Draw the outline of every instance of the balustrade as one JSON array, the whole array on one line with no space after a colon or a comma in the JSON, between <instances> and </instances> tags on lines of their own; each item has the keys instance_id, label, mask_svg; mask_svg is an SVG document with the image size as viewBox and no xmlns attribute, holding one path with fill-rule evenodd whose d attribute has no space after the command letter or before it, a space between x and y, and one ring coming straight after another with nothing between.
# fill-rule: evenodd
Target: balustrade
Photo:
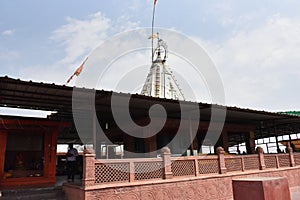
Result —
<instances>
[{"instance_id":1,"label":"balustrade","mask_svg":"<svg viewBox=\"0 0 300 200\"><path fill-rule=\"evenodd\" d=\"M99 159L95 159L95 154L92 152L85 152L84 156L83 171L83 186L88 186L106 183L127 182L131 182L168 179L174 178L209 175L242 172L252 170L262 170L276 168L300 166L300 153L295 153L295 155L291 149L288 149L288 153L284 154L264 154L261 148L257 148L257 154L249 155L225 155L222 147L217 149L217 155L198 156L172 157L169 148L164 147L160 158L146 158L124 159L111 159L105 160Z\"/></svg>"}]
</instances>

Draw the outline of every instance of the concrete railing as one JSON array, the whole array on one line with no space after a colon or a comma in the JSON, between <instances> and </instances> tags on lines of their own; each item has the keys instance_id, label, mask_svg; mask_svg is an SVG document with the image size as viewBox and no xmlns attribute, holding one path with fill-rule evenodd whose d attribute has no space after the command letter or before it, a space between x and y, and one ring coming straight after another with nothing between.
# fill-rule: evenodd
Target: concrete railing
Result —
<instances>
[{"instance_id":1,"label":"concrete railing","mask_svg":"<svg viewBox=\"0 0 300 200\"><path fill-rule=\"evenodd\" d=\"M234 172L241 172L253 170L262 170L275 168L292 167L300 164L300 154L298 153L294 154L291 148L287 148L287 154L264 154L260 147L257 148L257 154L247 155L226 155L222 147L217 148L217 155L199 156L189 156L176 158L172 157L169 148L166 147L162 149L161 158L147 158L125 159L113 159L103 160L95 159L95 154L87 152L84 154L83 171L83 186L88 186L97 185L105 183L128 182L133 182L158 179L168 179L180 177L191 177L214 174L224 174Z\"/></svg>"}]
</instances>

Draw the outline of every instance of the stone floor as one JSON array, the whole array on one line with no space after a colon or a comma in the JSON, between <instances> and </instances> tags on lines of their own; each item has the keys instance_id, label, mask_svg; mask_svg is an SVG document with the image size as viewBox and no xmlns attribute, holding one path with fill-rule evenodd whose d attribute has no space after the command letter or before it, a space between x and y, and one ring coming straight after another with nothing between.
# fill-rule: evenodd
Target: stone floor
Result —
<instances>
[{"instance_id":1,"label":"stone floor","mask_svg":"<svg viewBox=\"0 0 300 200\"><path fill-rule=\"evenodd\" d=\"M56 176L56 182L55 186L61 186L64 184L62 183L66 183L68 182L67 180L67 176ZM81 184L81 179L79 175L76 175L75 177L74 184Z\"/></svg>"},{"instance_id":2,"label":"stone floor","mask_svg":"<svg viewBox=\"0 0 300 200\"><path fill-rule=\"evenodd\" d=\"M298 187L296 187L290 188L291 194L291 200L300 200L300 186Z\"/></svg>"},{"instance_id":3,"label":"stone floor","mask_svg":"<svg viewBox=\"0 0 300 200\"><path fill-rule=\"evenodd\" d=\"M0 199L3 200L42 200L40 199L47 200L66 200L67 198L62 189L62 185L67 182L67 176L57 176L56 179L56 183L54 187L33 188L25 189L16 189L0 191ZM75 178L74 182L71 184L76 184L81 185L81 180L79 175L76 175Z\"/></svg>"}]
</instances>

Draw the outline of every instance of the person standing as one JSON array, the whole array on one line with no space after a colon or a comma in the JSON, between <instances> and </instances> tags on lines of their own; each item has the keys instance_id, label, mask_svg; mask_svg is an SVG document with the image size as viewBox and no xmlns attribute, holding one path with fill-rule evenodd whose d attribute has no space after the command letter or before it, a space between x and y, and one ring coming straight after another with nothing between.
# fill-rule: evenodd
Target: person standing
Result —
<instances>
[{"instance_id":1,"label":"person standing","mask_svg":"<svg viewBox=\"0 0 300 200\"><path fill-rule=\"evenodd\" d=\"M68 182L74 182L74 177L76 173L77 167L77 159L78 153L77 149L73 147L73 144L69 144L69 149L66 155L67 165L67 174Z\"/></svg>"}]
</instances>

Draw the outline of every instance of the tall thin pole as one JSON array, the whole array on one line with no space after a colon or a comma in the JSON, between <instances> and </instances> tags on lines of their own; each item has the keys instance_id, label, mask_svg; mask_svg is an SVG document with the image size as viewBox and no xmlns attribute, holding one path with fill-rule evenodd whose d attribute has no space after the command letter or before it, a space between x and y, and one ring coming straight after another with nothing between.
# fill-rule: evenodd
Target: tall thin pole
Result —
<instances>
[{"instance_id":1,"label":"tall thin pole","mask_svg":"<svg viewBox=\"0 0 300 200\"><path fill-rule=\"evenodd\" d=\"M155 13L156 1L158 0L154 0L153 10L152 23L152 33L151 37L152 41L152 64L154 60L154 43L153 45L154 41L154 21Z\"/></svg>"}]
</instances>

